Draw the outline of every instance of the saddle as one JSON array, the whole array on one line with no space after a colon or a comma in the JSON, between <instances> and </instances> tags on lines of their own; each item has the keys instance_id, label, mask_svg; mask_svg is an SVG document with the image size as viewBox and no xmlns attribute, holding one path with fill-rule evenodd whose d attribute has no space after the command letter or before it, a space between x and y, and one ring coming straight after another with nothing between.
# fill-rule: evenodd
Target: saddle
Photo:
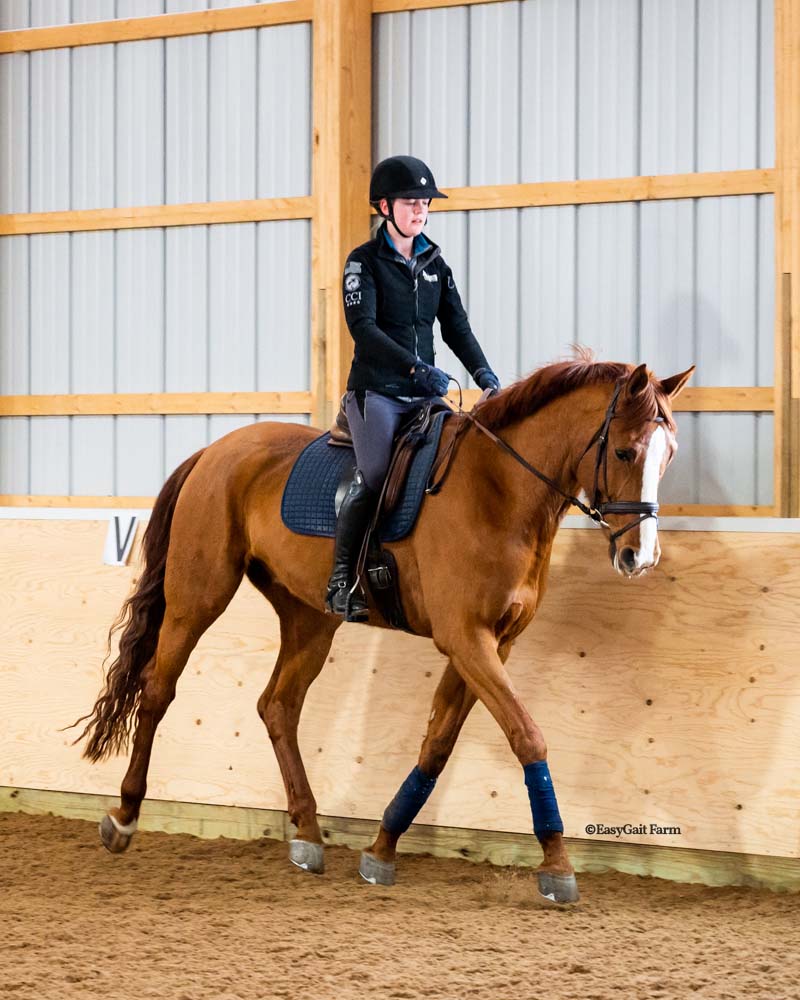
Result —
<instances>
[{"instance_id":1,"label":"saddle","mask_svg":"<svg viewBox=\"0 0 800 1000\"><path fill-rule=\"evenodd\" d=\"M387 516L395 510L415 454L426 439L432 428L434 417L441 412L452 413L451 408L436 397L421 404L421 408L401 423L395 436L393 453L378 505L378 518ZM340 407L329 433L328 446L353 448L353 442L345 407L346 396L342 395ZM346 481L340 495L337 490L336 509L338 510L348 483Z\"/></svg>"}]
</instances>

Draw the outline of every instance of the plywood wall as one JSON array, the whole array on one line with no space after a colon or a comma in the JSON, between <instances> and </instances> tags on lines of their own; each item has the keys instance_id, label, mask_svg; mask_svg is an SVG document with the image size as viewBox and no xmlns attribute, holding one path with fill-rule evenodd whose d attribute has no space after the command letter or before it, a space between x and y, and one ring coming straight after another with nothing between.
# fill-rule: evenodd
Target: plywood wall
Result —
<instances>
[{"instance_id":1,"label":"plywood wall","mask_svg":"<svg viewBox=\"0 0 800 1000\"><path fill-rule=\"evenodd\" d=\"M800 534L662 532L663 559L656 574L627 583L612 573L599 532L564 529L556 544L550 588L539 618L517 644L509 662L517 689L544 730L567 836L584 837L586 824L678 826L681 835L632 835L623 841L800 858L800 677L796 666L800 620ZM0 521L0 621L0 785L116 795L126 762L122 759L90 767L60 729L91 708L100 686L105 635L134 577L134 569L102 566L104 521ZM415 761L443 660L428 640L347 625L337 635L327 667L310 692L301 726L301 743L321 814L377 819ZM255 705L278 653L277 618L261 597L246 583L224 616L207 634L190 660L157 739L148 787L151 798L281 809L286 807L280 776ZM454 756L419 821L482 830L530 832L530 814L520 769L488 712L479 705L469 719Z\"/></svg>"}]
</instances>

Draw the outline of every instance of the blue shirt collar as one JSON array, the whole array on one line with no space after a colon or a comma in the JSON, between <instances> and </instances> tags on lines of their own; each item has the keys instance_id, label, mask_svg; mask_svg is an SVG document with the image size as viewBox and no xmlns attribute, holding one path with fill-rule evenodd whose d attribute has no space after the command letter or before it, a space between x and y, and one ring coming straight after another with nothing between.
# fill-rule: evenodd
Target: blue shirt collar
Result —
<instances>
[{"instance_id":1,"label":"blue shirt collar","mask_svg":"<svg viewBox=\"0 0 800 1000\"><path fill-rule=\"evenodd\" d=\"M414 238L412 249L412 257L416 257L430 247L431 245L423 234L420 234ZM401 256L388 232L388 228L384 226L383 231L386 240L391 249L400 256Z\"/></svg>"}]
</instances>

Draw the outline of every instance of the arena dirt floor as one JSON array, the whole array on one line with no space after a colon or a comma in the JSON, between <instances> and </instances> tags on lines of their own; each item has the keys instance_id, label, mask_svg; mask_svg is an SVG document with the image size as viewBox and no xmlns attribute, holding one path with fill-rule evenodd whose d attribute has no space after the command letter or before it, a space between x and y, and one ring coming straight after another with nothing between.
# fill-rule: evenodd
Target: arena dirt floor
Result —
<instances>
[{"instance_id":1,"label":"arena dirt floor","mask_svg":"<svg viewBox=\"0 0 800 1000\"><path fill-rule=\"evenodd\" d=\"M615 874L581 876L582 903L570 910L538 904L532 872L419 856L402 856L398 884L389 890L365 885L357 876L358 853L342 848L327 848L325 876L310 876L288 865L285 845L275 841L202 840L182 835L139 833L126 855L111 856L99 845L96 824L47 816L0 814L0 997L39 1000L103 997L107 1000L234 1000L337 1000L442 998L617 1000L621 998L764 998L770 1000L800 999L800 896L740 888L716 889Z\"/></svg>"}]
</instances>

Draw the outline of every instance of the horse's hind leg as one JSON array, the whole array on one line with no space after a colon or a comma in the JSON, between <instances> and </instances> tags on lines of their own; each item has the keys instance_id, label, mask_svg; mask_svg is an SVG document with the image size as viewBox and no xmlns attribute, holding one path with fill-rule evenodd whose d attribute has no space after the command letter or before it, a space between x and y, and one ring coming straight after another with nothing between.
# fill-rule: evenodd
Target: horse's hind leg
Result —
<instances>
[{"instance_id":1,"label":"horse's hind leg","mask_svg":"<svg viewBox=\"0 0 800 1000\"><path fill-rule=\"evenodd\" d=\"M299 719L307 691L323 667L335 633L342 620L338 617L324 614L302 603L277 584L270 587L259 587L272 603L280 618L281 644L279 655L270 681L258 702L258 713L264 722L273 745L286 789L289 819L298 828L295 837L290 843L289 860L305 870L317 873L324 872L322 839L317 817L317 805L309 783L300 753L297 737Z\"/></svg>"},{"instance_id":2,"label":"horse's hind leg","mask_svg":"<svg viewBox=\"0 0 800 1000\"><path fill-rule=\"evenodd\" d=\"M392 885L395 880L395 866L396 848L400 837L408 828L425 803L450 756L462 727L477 699L449 661L435 693L427 731L417 764L385 811L377 838L373 845L362 853L359 871L364 879L373 884ZM506 658L509 652L505 650L502 659Z\"/></svg>"},{"instance_id":3,"label":"horse's hind leg","mask_svg":"<svg viewBox=\"0 0 800 1000\"><path fill-rule=\"evenodd\" d=\"M101 841L111 853L120 853L126 849L136 828L141 805L146 793L147 774L156 729L175 695L176 685L192 651L202 635L225 609L236 591L242 575L229 565L221 568L216 579L211 575L198 575L205 589L201 599L193 602L189 593L180 595L185 599L168 601L154 656L142 671L140 697L132 751L129 765L121 786L121 806L110 810L100 824ZM215 592L208 590L213 584Z\"/></svg>"}]
</instances>

